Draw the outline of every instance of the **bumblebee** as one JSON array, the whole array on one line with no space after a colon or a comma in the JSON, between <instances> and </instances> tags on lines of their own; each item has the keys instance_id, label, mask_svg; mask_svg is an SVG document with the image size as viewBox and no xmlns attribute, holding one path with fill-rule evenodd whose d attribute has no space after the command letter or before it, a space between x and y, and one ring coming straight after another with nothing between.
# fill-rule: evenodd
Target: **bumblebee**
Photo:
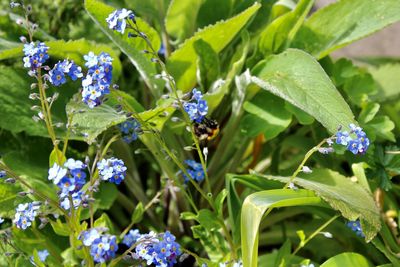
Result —
<instances>
[{"instance_id":1,"label":"bumblebee","mask_svg":"<svg viewBox=\"0 0 400 267\"><path fill-rule=\"evenodd\" d=\"M218 135L219 131L219 126L217 121L215 120L204 117L204 119L199 123L195 122L193 125L194 132L198 139L202 141L205 140L209 141L213 139Z\"/></svg>"}]
</instances>

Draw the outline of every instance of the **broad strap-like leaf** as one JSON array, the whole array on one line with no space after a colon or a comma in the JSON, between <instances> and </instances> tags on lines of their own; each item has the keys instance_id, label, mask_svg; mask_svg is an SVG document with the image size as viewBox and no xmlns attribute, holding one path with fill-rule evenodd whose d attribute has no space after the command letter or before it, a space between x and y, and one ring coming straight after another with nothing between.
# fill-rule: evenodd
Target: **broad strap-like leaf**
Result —
<instances>
[{"instance_id":1,"label":"broad strap-like leaf","mask_svg":"<svg viewBox=\"0 0 400 267\"><path fill-rule=\"evenodd\" d=\"M370 267L374 266L363 256L361 254L350 252L345 252L330 258L321 265L319 266L322 267L338 267L349 266L366 267Z\"/></svg>"},{"instance_id":2,"label":"broad strap-like leaf","mask_svg":"<svg viewBox=\"0 0 400 267\"><path fill-rule=\"evenodd\" d=\"M269 190L257 192L250 195L244 200L241 213L241 237L242 251L243 267L257 267L259 226L265 212L270 208L311 205L321 205L323 201L311 191L304 190L276 189L274 190Z\"/></svg>"},{"instance_id":3,"label":"broad strap-like leaf","mask_svg":"<svg viewBox=\"0 0 400 267\"><path fill-rule=\"evenodd\" d=\"M326 169L316 169L310 174L303 174L302 177L296 177L293 181L293 183L306 189L314 191L319 196L323 199L335 210L339 210L344 217L351 221L360 220L363 232L367 242L371 241L380 229L381 226L379 210L374 201L372 194L365 189L362 185L356 183L336 172ZM258 176L286 183L290 181L290 177L273 176L257 174Z\"/></svg>"},{"instance_id":4,"label":"broad strap-like leaf","mask_svg":"<svg viewBox=\"0 0 400 267\"><path fill-rule=\"evenodd\" d=\"M145 41L138 38L129 38L127 32L121 34L110 29L107 24L106 18L116 9L97 0L85 0L85 7L89 15L107 36L120 48L123 53L127 55L142 77L144 81L155 97L159 97L161 94L163 84L162 80L153 77L157 74L155 64L151 62L149 57L144 54L143 50L149 50ZM156 51L160 48L161 42L158 33L144 21L139 18L136 18L137 25L141 31L145 33Z\"/></svg>"},{"instance_id":5,"label":"broad strap-like leaf","mask_svg":"<svg viewBox=\"0 0 400 267\"><path fill-rule=\"evenodd\" d=\"M294 49L290 49L278 55L274 55L259 63L252 71L252 81L263 89L268 91L282 98L306 112L312 116L328 129L330 133L335 133L340 125L346 127L351 123L355 123L351 109L337 90L323 69L313 57L302 51Z\"/></svg>"},{"instance_id":6,"label":"broad strap-like leaf","mask_svg":"<svg viewBox=\"0 0 400 267\"><path fill-rule=\"evenodd\" d=\"M319 59L344 46L369 35L393 23L400 20L400 2L397 0L381 0L377 1L355 0L340 0L318 11L311 16L299 30L292 43L292 47L298 48L308 52Z\"/></svg>"},{"instance_id":7,"label":"broad strap-like leaf","mask_svg":"<svg viewBox=\"0 0 400 267\"><path fill-rule=\"evenodd\" d=\"M172 76L175 78L178 88L184 92L186 92L192 89L196 82L196 68L197 56L193 46L194 42L199 39L202 39L209 44L216 53L221 52L232 40L237 34L247 23L260 7L260 4L255 4L236 16L225 21L222 21L207 27L195 33L193 37L187 40L172 54L167 63L167 67Z\"/></svg>"}]
</instances>

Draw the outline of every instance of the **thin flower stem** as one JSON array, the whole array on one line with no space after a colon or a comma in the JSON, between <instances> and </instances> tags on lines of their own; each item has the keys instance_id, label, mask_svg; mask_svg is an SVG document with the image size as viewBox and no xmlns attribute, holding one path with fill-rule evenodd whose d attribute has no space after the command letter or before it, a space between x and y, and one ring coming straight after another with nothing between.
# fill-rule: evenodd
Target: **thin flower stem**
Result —
<instances>
[{"instance_id":1,"label":"thin flower stem","mask_svg":"<svg viewBox=\"0 0 400 267\"><path fill-rule=\"evenodd\" d=\"M1 162L0 163L0 169L3 169L10 176L18 181L32 191L32 194L36 195L39 198L43 201L47 201L55 208L60 210L64 215L68 215L64 209L60 207L58 203L49 197L36 190L26 182L19 176L9 169L6 165Z\"/></svg>"},{"instance_id":2,"label":"thin flower stem","mask_svg":"<svg viewBox=\"0 0 400 267\"><path fill-rule=\"evenodd\" d=\"M293 256L311 240L324 229L331 223L339 217L341 216L339 215L335 215L322 225L316 230L307 238L302 242L301 242L291 255L292 256Z\"/></svg>"},{"instance_id":3,"label":"thin flower stem","mask_svg":"<svg viewBox=\"0 0 400 267\"><path fill-rule=\"evenodd\" d=\"M208 192L211 192L211 187L209 181L206 164L200 147L199 142L194 132L190 119L188 115L185 111L181 100L178 93L178 89L175 81L168 71L165 64L160 58L147 37L143 35L136 24L130 24L131 28L138 34L138 36L144 40L151 51L151 54L156 57L157 61L162 69L163 72L167 74L167 78L170 86L174 94L180 108L183 114L186 125L190 130L192 138L195 144L196 149L202 166L205 177L205 181L207 188Z\"/></svg>"},{"instance_id":4,"label":"thin flower stem","mask_svg":"<svg viewBox=\"0 0 400 267\"><path fill-rule=\"evenodd\" d=\"M158 201L163 192L162 192L163 190L159 191L158 191L156 195L150 200L144 208L143 212L147 211L150 207ZM122 239L133 226L135 223L136 222L131 222L123 231L120 235L120 239Z\"/></svg>"},{"instance_id":5,"label":"thin flower stem","mask_svg":"<svg viewBox=\"0 0 400 267\"><path fill-rule=\"evenodd\" d=\"M310 157L324 145L327 141L328 140L333 138L331 136L330 138L326 138L322 140L319 144L308 151L302 161L298 167L295 171L290 178L290 180L285 184L284 188L286 188L290 185L289 184L293 182L293 181L302 170L302 169Z\"/></svg>"}]
</instances>

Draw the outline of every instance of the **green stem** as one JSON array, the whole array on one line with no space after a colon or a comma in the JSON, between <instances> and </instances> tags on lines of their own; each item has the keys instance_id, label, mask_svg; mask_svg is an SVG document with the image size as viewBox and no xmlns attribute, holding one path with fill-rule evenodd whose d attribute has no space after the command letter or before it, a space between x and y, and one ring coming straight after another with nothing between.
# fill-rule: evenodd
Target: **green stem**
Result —
<instances>
[{"instance_id":1,"label":"green stem","mask_svg":"<svg viewBox=\"0 0 400 267\"><path fill-rule=\"evenodd\" d=\"M331 223L341 215L335 215L322 225L316 230L307 238L302 242L300 242L300 243L293 253L290 255L293 256L302 248L311 240L324 229Z\"/></svg>"}]
</instances>

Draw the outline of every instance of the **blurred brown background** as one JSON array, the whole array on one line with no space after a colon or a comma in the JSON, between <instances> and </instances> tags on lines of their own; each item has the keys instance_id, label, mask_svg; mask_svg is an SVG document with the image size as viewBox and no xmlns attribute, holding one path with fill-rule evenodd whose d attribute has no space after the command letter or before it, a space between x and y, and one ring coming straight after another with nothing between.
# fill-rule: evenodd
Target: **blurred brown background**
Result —
<instances>
[{"instance_id":1,"label":"blurred brown background","mask_svg":"<svg viewBox=\"0 0 400 267\"><path fill-rule=\"evenodd\" d=\"M398 22L368 37L358 41L343 48L332 53L333 57L340 57L344 56L348 57L367 56L389 56L400 57L400 23ZM316 6L318 9L336 1L334 0L316 0Z\"/></svg>"}]
</instances>

